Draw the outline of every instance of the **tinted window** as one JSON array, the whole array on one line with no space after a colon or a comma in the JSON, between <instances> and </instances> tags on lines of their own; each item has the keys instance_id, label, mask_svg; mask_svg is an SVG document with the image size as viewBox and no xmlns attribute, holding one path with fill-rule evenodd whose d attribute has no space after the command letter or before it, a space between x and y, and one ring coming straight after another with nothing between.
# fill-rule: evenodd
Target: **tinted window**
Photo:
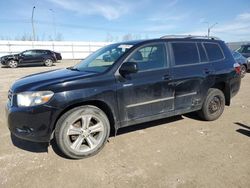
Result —
<instances>
[{"instance_id":1,"label":"tinted window","mask_svg":"<svg viewBox=\"0 0 250 188\"><path fill-rule=\"evenodd\" d=\"M244 51L243 49L243 53L250 53L250 46L245 46Z\"/></svg>"},{"instance_id":2,"label":"tinted window","mask_svg":"<svg viewBox=\"0 0 250 188\"><path fill-rule=\"evenodd\" d=\"M223 59L224 57L222 52L221 49L218 44L212 43L204 43L205 48L207 52L208 57L210 61L214 61Z\"/></svg>"},{"instance_id":3,"label":"tinted window","mask_svg":"<svg viewBox=\"0 0 250 188\"><path fill-rule=\"evenodd\" d=\"M31 50L26 51L22 52L23 55L28 56L35 55L36 54L35 51Z\"/></svg>"},{"instance_id":4,"label":"tinted window","mask_svg":"<svg viewBox=\"0 0 250 188\"><path fill-rule=\"evenodd\" d=\"M139 70L140 71L146 70L153 69L163 68L165 65L165 48L164 44L153 44L155 45L150 45L142 47L134 51L131 56L127 61L130 62L135 62L138 64Z\"/></svg>"},{"instance_id":5,"label":"tinted window","mask_svg":"<svg viewBox=\"0 0 250 188\"><path fill-rule=\"evenodd\" d=\"M40 55L44 54L44 51L38 50L34 51L36 52L36 55Z\"/></svg>"},{"instance_id":6,"label":"tinted window","mask_svg":"<svg viewBox=\"0 0 250 188\"><path fill-rule=\"evenodd\" d=\"M175 59L175 65L184 65L198 63L199 61L199 57L196 45L196 43L185 43L179 42L181 43L172 43L172 46Z\"/></svg>"},{"instance_id":7,"label":"tinted window","mask_svg":"<svg viewBox=\"0 0 250 188\"><path fill-rule=\"evenodd\" d=\"M200 57L200 61L203 62L207 62L208 61L207 58L204 48L201 43L197 43L199 51Z\"/></svg>"}]
</instances>

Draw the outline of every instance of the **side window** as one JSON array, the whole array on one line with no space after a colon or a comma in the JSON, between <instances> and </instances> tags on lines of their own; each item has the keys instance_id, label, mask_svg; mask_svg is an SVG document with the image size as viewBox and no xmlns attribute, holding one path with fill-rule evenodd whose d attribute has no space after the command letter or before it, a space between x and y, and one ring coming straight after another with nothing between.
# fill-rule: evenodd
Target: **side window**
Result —
<instances>
[{"instance_id":1,"label":"side window","mask_svg":"<svg viewBox=\"0 0 250 188\"><path fill-rule=\"evenodd\" d=\"M245 53L250 53L250 46L245 47L247 48Z\"/></svg>"},{"instance_id":2,"label":"side window","mask_svg":"<svg viewBox=\"0 0 250 188\"><path fill-rule=\"evenodd\" d=\"M30 50L23 52L23 55L28 56L34 55L35 54L34 51Z\"/></svg>"},{"instance_id":3,"label":"side window","mask_svg":"<svg viewBox=\"0 0 250 188\"><path fill-rule=\"evenodd\" d=\"M38 51L35 51L35 55L42 55L43 53L44 52L40 50L36 50Z\"/></svg>"},{"instance_id":4,"label":"side window","mask_svg":"<svg viewBox=\"0 0 250 188\"><path fill-rule=\"evenodd\" d=\"M212 43L204 43L204 46L207 52L208 57L209 61L215 61L220 60L224 58L223 52L222 51L218 44Z\"/></svg>"},{"instance_id":5,"label":"side window","mask_svg":"<svg viewBox=\"0 0 250 188\"><path fill-rule=\"evenodd\" d=\"M127 61L130 62L135 62L138 64L139 70L139 71L143 71L153 69L159 69L165 67L166 58L166 54L165 45L163 44L151 44L153 45L144 46L140 48L135 50L132 54Z\"/></svg>"},{"instance_id":6,"label":"side window","mask_svg":"<svg viewBox=\"0 0 250 188\"><path fill-rule=\"evenodd\" d=\"M175 65L185 65L199 63L199 57L197 49L196 43L184 42L179 42L177 43L172 43L172 45L175 61Z\"/></svg>"},{"instance_id":7,"label":"side window","mask_svg":"<svg viewBox=\"0 0 250 188\"><path fill-rule=\"evenodd\" d=\"M207 56L205 52L204 48L201 43L197 43L199 51L200 59L201 62L207 62L208 61Z\"/></svg>"}]
</instances>

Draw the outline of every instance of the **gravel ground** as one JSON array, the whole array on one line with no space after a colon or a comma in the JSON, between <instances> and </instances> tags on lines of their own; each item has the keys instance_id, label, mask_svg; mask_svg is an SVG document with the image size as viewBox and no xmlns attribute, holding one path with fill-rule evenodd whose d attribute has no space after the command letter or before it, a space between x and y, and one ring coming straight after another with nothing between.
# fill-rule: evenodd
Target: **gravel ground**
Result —
<instances>
[{"instance_id":1,"label":"gravel ground","mask_svg":"<svg viewBox=\"0 0 250 188\"><path fill-rule=\"evenodd\" d=\"M40 144L23 141L10 136L5 120L4 111L5 104L7 97L7 92L11 84L17 79L23 76L33 73L70 66L76 63L72 61L63 61L52 67L30 67L13 69L5 68L0 68L0 172L0 187L94 187L176 187L180 188L209 187L213 188L224 187L240 187L245 188L250 187L250 106L249 98L250 88L250 73L243 79L241 89L238 95L233 99L231 107L226 107L223 116L215 122L206 122L198 120L196 116L192 115L179 116L143 124L121 129L117 137L111 137L102 151L96 156L82 160L71 160L61 157L57 149L45 144Z\"/></svg>"}]
</instances>

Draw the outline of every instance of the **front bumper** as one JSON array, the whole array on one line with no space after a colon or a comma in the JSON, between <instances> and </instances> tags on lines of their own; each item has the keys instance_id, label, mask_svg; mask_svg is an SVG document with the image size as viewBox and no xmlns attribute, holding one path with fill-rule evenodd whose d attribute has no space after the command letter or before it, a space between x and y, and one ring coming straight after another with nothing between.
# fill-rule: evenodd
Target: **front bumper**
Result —
<instances>
[{"instance_id":1,"label":"front bumper","mask_svg":"<svg viewBox=\"0 0 250 188\"><path fill-rule=\"evenodd\" d=\"M58 110L52 107L46 106L41 106L25 108L21 108L13 106L8 102L5 109L7 122L9 130L13 134L17 137L22 139L31 141L36 142L49 142L50 140L56 118L59 113Z\"/></svg>"},{"instance_id":2,"label":"front bumper","mask_svg":"<svg viewBox=\"0 0 250 188\"><path fill-rule=\"evenodd\" d=\"M3 65L7 65L7 61L5 60L0 60L0 64Z\"/></svg>"}]
</instances>

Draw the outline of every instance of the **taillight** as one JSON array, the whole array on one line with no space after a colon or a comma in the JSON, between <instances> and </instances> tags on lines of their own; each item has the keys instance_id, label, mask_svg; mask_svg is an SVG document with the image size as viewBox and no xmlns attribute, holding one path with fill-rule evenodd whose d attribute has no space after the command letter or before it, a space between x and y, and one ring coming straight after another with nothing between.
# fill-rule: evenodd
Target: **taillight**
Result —
<instances>
[{"instance_id":1,"label":"taillight","mask_svg":"<svg viewBox=\"0 0 250 188\"><path fill-rule=\"evenodd\" d=\"M241 65L239 63L235 63L234 66L235 70L237 74L241 74Z\"/></svg>"}]
</instances>

